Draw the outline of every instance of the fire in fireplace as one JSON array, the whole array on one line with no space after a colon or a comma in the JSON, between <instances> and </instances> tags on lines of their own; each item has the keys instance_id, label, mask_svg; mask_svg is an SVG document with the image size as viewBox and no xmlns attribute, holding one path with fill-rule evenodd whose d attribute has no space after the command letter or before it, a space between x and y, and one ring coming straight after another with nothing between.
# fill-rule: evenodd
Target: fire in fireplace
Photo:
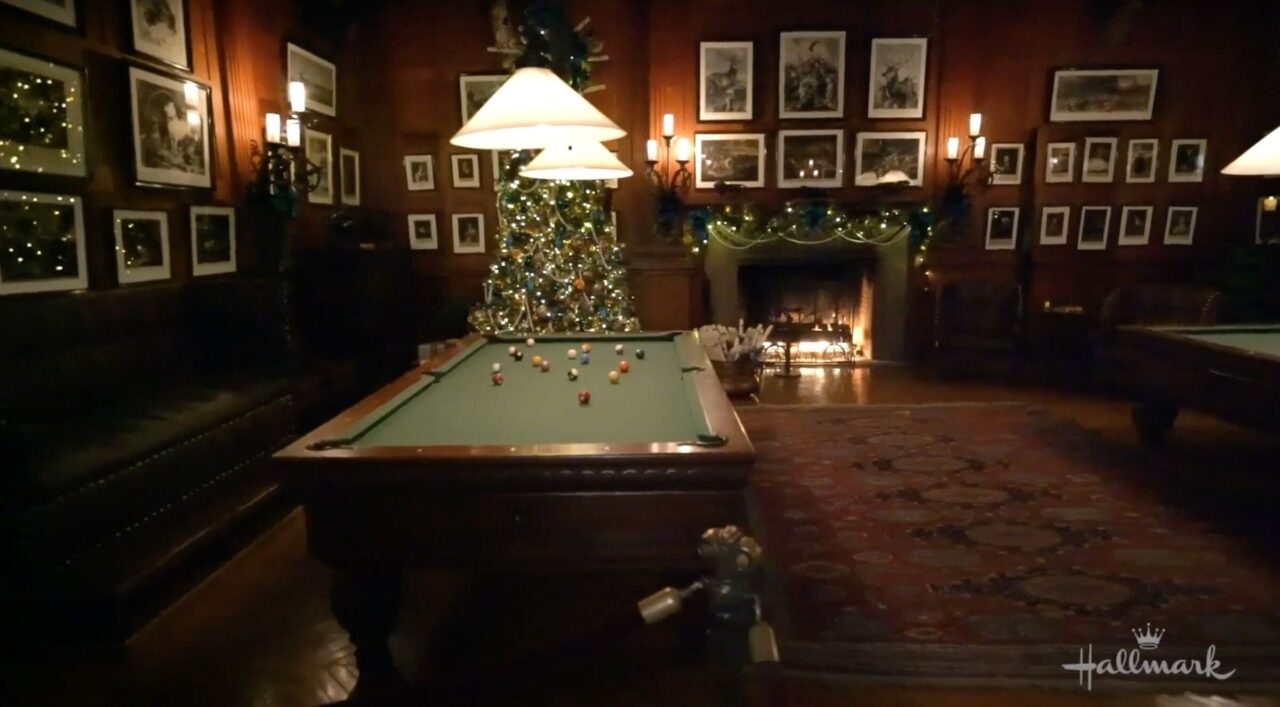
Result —
<instances>
[{"instance_id":1,"label":"fire in fireplace","mask_svg":"<svg viewBox=\"0 0 1280 707\"><path fill-rule=\"evenodd\" d=\"M827 365L852 363L872 356L868 335L871 309L871 270L874 266L874 260L848 260L831 263L796 262L744 263L738 269L740 295L748 323L773 325L773 333L766 349L766 360L791 365Z\"/></svg>"}]
</instances>

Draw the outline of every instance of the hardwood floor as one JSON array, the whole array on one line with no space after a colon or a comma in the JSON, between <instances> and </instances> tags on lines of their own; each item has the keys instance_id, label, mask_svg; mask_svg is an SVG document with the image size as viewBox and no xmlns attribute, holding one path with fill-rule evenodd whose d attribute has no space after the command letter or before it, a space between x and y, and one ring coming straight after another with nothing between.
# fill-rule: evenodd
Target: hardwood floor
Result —
<instances>
[{"instance_id":1,"label":"hardwood floor","mask_svg":"<svg viewBox=\"0 0 1280 707\"><path fill-rule=\"evenodd\" d=\"M6 660L0 685L0 705L168 705L188 707L300 707L344 700L355 677L347 638L330 617L327 602L328 572L306 553L303 518L296 512L134 637L125 650L67 650L54 655L19 655ZM1152 475L1152 485L1227 525L1239 525L1242 542L1257 539L1256 520L1274 509L1273 475L1278 442L1191 412L1178 421L1166 450L1155 454L1139 448L1130 424L1127 403L1098 395L937 380L908 367L884 366L851 370L807 369L798 379L765 378L761 394L763 404L916 404L1019 400L1037 404L1096 433L1103 442L1142 460ZM423 653L424 635L462 653L498 652L558 631L631 602L659 587L661 578L612 577L604 591L580 597L574 585L548 580L528 590L527 603L540 608L528 616L485 616L463 627L443 621L444 610L462 595L510 589L500 586L477 586L451 574L435 573L412 577L409 602L395 648L400 661L416 675L446 676L435 657ZM701 705L719 703L716 671L682 656L671 632L645 630L565 659L563 674L546 678L551 689L503 704L576 705ZM872 705L890 707L941 705L968 707L1105 705L1109 707L1280 706L1280 700L1254 696L1239 703L1210 702L1191 696L1028 691L976 687L932 688L862 683L849 677L790 675L782 681L783 704L798 706ZM1258 547L1270 554L1265 538Z\"/></svg>"}]
</instances>

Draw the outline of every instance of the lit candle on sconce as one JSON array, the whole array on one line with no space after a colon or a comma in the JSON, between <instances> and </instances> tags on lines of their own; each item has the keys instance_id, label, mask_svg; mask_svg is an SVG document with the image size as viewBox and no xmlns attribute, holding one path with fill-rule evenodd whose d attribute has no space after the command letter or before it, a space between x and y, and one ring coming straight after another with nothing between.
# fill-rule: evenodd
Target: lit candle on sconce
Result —
<instances>
[{"instance_id":1,"label":"lit candle on sconce","mask_svg":"<svg viewBox=\"0 0 1280 707\"><path fill-rule=\"evenodd\" d=\"M281 116L276 113L267 113L265 117L265 132L266 142L273 144L277 144L281 143Z\"/></svg>"},{"instance_id":2,"label":"lit candle on sconce","mask_svg":"<svg viewBox=\"0 0 1280 707\"><path fill-rule=\"evenodd\" d=\"M946 160L954 160L958 159L959 153L959 137L952 136L947 139L946 148Z\"/></svg>"},{"instance_id":3,"label":"lit candle on sconce","mask_svg":"<svg viewBox=\"0 0 1280 707\"><path fill-rule=\"evenodd\" d=\"M969 136L972 138L976 138L981 134L982 114L980 113L972 113L969 117Z\"/></svg>"},{"instance_id":4,"label":"lit candle on sconce","mask_svg":"<svg viewBox=\"0 0 1280 707\"><path fill-rule=\"evenodd\" d=\"M301 144L301 122L296 119L288 119L286 127L286 144L290 147L299 147Z\"/></svg>"},{"instance_id":5,"label":"lit candle on sconce","mask_svg":"<svg viewBox=\"0 0 1280 707\"><path fill-rule=\"evenodd\" d=\"M1274 212L1277 210L1278 202L1278 198L1275 196L1268 196L1263 199L1263 210L1267 212Z\"/></svg>"},{"instance_id":6,"label":"lit candle on sconce","mask_svg":"<svg viewBox=\"0 0 1280 707\"><path fill-rule=\"evenodd\" d=\"M288 94L291 112L298 113L306 112L306 86L300 81L294 81L289 83L288 88Z\"/></svg>"},{"instance_id":7,"label":"lit candle on sconce","mask_svg":"<svg viewBox=\"0 0 1280 707\"><path fill-rule=\"evenodd\" d=\"M199 87L194 83L189 81L184 83L184 99L187 106L195 106L198 104L199 94Z\"/></svg>"},{"instance_id":8,"label":"lit candle on sconce","mask_svg":"<svg viewBox=\"0 0 1280 707\"><path fill-rule=\"evenodd\" d=\"M669 138L673 137L675 133L674 120L674 114L668 113L663 115L662 120L662 136L665 138Z\"/></svg>"},{"instance_id":9,"label":"lit candle on sconce","mask_svg":"<svg viewBox=\"0 0 1280 707\"><path fill-rule=\"evenodd\" d=\"M986 142L986 137L979 136L975 139L973 151L973 160L981 160L985 158Z\"/></svg>"},{"instance_id":10,"label":"lit candle on sconce","mask_svg":"<svg viewBox=\"0 0 1280 707\"><path fill-rule=\"evenodd\" d=\"M656 163L658 159L658 145L656 139L648 139L646 142L646 160L649 162Z\"/></svg>"},{"instance_id":11,"label":"lit candle on sconce","mask_svg":"<svg viewBox=\"0 0 1280 707\"><path fill-rule=\"evenodd\" d=\"M677 162L688 162L690 159L690 145L688 139L682 138L676 142L676 158Z\"/></svg>"}]
</instances>

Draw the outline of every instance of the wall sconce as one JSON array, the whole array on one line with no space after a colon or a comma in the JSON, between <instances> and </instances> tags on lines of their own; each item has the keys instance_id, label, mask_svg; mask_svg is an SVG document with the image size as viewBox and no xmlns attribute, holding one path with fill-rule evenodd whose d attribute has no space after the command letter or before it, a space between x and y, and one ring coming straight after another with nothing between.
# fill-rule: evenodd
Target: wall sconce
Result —
<instances>
[{"instance_id":1,"label":"wall sconce","mask_svg":"<svg viewBox=\"0 0 1280 707\"><path fill-rule=\"evenodd\" d=\"M976 182L990 184L991 173L986 161L987 141L981 134L982 114L974 113L969 116L969 144L961 150L959 137L951 136L947 138L945 156L949 171L948 183L942 198L942 210L945 218L962 225L968 209L968 184Z\"/></svg>"},{"instance_id":2,"label":"wall sconce","mask_svg":"<svg viewBox=\"0 0 1280 707\"><path fill-rule=\"evenodd\" d=\"M278 209L292 214L294 196L311 192L318 187L326 169L311 162L306 157L303 145L303 127L309 125L306 107L306 89L304 83L295 81L288 85L288 102L290 110L287 119L276 113L266 113L264 120L264 142L262 146L256 141L250 142L250 159L256 175L251 191L271 198Z\"/></svg>"},{"instance_id":3,"label":"wall sconce","mask_svg":"<svg viewBox=\"0 0 1280 707\"><path fill-rule=\"evenodd\" d=\"M691 157L690 143L686 138L675 139L674 115L669 113L662 116L662 137L664 152L661 171L659 168L659 143L655 138L646 141L646 172L655 190L656 204L654 229L664 240L673 240L678 236L683 217L683 196L690 189L692 175L688 168ZM672 147L673 139L675 143L674 158L677 168L672 172Z\"/></svg>"}]
</instances>

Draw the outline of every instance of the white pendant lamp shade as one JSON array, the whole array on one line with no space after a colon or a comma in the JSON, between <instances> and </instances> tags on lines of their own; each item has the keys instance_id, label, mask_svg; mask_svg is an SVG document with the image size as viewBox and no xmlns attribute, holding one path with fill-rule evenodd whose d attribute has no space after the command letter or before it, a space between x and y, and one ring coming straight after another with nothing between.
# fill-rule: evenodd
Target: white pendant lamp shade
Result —
<instances>
[{"instance_id":1,"label":"white pendant lamp shade","mask_svg":"<svg viewBox=\"0 0 1280 707\"><path fill-rule=\"evenodd\" d=\"M568 146L558 146L546 148L523 168L520 173L523 177L537 179L570 180L603 180L630 177L634 173L599 142L587 142Z\"/></svg>"},{"instance_id":2,"label":"white pendant lamp shade","mask_svg":"<svg viewBox=\"0 0 1280 707\"><path fill-rule=\"evenodd\" d=\"M525 67L517 70L449 141L454 145L474 149L499 150L541 149L552 146L611 140L625 136L625 132L549 69L537 67Z\"/></svg>"},{"instance_id":3,"label":"white pendant lamp shade","mask_svg":"<svg viewBox=\"0 0 1280 707\"><path fill-rule=\"evenodd\" d=\"M1280 175L1280 126L1247 150L1235 160L1222 170L1223 174L1240 176L1273 175Z\"/></svg>"}]
</instances>

